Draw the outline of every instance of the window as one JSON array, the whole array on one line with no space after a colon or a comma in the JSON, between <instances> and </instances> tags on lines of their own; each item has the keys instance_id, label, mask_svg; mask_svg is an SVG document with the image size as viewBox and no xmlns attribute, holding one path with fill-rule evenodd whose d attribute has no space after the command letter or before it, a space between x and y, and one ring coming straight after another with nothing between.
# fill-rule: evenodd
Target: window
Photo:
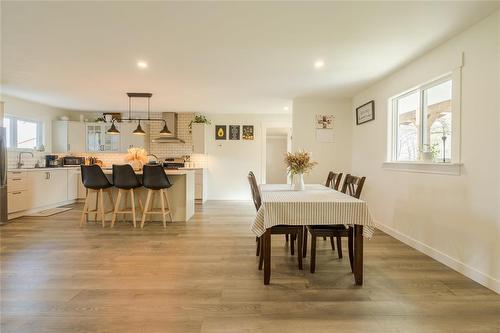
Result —
<instances>
[{"instance_id":1,"label":"window","mask_svg":"<svg viewBox=\"0 0 500 333\"><path fill-rule=\"evenodd\" d=\"M6 127L7 145L8 148L26 149L33 149L38 146L42 144L42 123L37 121L22 119L10 116L6 116L3 121L4 127Z\"/></svg>"},{"instance_id":2,"label":"window","mask_svg":"<svg viewBox=\"0 0 500 333\"><path fill-rule=\"evenodd\" d=\"M452 83L451 76L447 76L398 96L392 99L392 160L409 162L414 161L441 162L451 162L452 134Z\"/></svg>"}]
</instances>

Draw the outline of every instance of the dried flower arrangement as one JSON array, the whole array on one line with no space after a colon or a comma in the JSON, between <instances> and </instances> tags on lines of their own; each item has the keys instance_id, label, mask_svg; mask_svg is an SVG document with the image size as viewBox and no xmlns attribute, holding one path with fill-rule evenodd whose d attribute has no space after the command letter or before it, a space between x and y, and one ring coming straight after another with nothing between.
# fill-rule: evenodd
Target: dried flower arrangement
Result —
<instances>
[{"instance_id":1,"label":"dried flower arrangement","mask_svg":"<svg viewBox=\"0 0 500 333\"><path fill-rule=\"evenodd\" d=\"M284 161L287 167L288 171L292 176L298 174L306 174L310 172L315 165L318 163L311 160L310 153L301 150L295 153L286 153Z\"/></svg>"},{"instance_id":2,"label":"dried flower arrangement","mask_svg":"<svg viewBox=\"0 0 500 333\"><path fill-rule=\"evenodd\" d=\"M131 163L134 168L134 169L141 168L143 167L141 166L145 164L148 162L147 153L145 149L141 148L129 148L126 155L125 156L125 161Z\"/></svg>"}]
</instances>

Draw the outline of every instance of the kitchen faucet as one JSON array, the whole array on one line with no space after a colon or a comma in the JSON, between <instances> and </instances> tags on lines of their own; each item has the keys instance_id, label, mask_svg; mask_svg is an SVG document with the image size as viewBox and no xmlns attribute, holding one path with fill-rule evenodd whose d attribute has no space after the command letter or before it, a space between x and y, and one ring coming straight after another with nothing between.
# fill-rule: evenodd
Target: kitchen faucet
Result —
<instances>
[{"instance_id":1,"label":"kitchen faucet","mask_svg":"<svg viewBox=\"0 0 500 333\"><path fill-rule=\"evenodd\" d=\"M31 155L32 159L34 156L35 155L31 152L19 152L18 157L17 168L20 169L24 164L22 162L22 156L23 154L27 154Z\"/></svg>"},{"instance_id":2,"label":"kitchen faucet","mask_svg":"<svg viewBox=\"0 0 500 333\"><path fill-rule=\"evenodd\" d=\"M148 154L147 157L151 156L155 158L156 159L156 163L160 162L159 161L159 159L156 155L152 154Z\"/></svg>"}]
</instances>

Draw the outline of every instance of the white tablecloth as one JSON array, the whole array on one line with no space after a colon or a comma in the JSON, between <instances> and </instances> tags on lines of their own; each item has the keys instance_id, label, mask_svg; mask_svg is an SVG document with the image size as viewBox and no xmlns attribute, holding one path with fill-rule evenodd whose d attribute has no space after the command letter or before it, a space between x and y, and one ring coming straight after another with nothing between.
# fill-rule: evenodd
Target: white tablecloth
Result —
<instances>
[{"instance_id":1,"label":"white tablecloth","mask_svg":"<svg viewBox=\"0 0 500 333\"><path fill-rule=\"evenodd\" d=\"M340 192L318 184L307 185L304 191L293 191L290 184L265 184L260 186L262 203L251 229L258 236L263 235L268 228L277 225L330 225L334 224L353 225L363 225L363 237L372 238L375 229L375 225L365 202Z\"/></svg>"}]
</instances>

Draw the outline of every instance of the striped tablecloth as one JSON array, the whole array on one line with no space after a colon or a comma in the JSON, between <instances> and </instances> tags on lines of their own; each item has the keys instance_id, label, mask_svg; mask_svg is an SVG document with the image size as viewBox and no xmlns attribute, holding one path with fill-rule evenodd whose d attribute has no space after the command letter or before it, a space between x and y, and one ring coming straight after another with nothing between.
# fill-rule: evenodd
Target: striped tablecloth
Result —
<instances>
[{"instance_id":1,"label":"striped tablecloth","mask_svg":"<svg viewBox=\"0 0 500 333\"><path fill-rule=\"evenodd\" d=\"M258 236L262 236L268 228L277 225L319 225L323 224L328 225L336 224L353 225L363 225L363 236L367 238L372 238L375 229L375 225L369 212L366 202L329 188L319 184L307 185L305 191L296 191L292 190L290 185L286 184L265 184L260 186L262 203L251 229Z\"/></svg>"}]
</instances>

